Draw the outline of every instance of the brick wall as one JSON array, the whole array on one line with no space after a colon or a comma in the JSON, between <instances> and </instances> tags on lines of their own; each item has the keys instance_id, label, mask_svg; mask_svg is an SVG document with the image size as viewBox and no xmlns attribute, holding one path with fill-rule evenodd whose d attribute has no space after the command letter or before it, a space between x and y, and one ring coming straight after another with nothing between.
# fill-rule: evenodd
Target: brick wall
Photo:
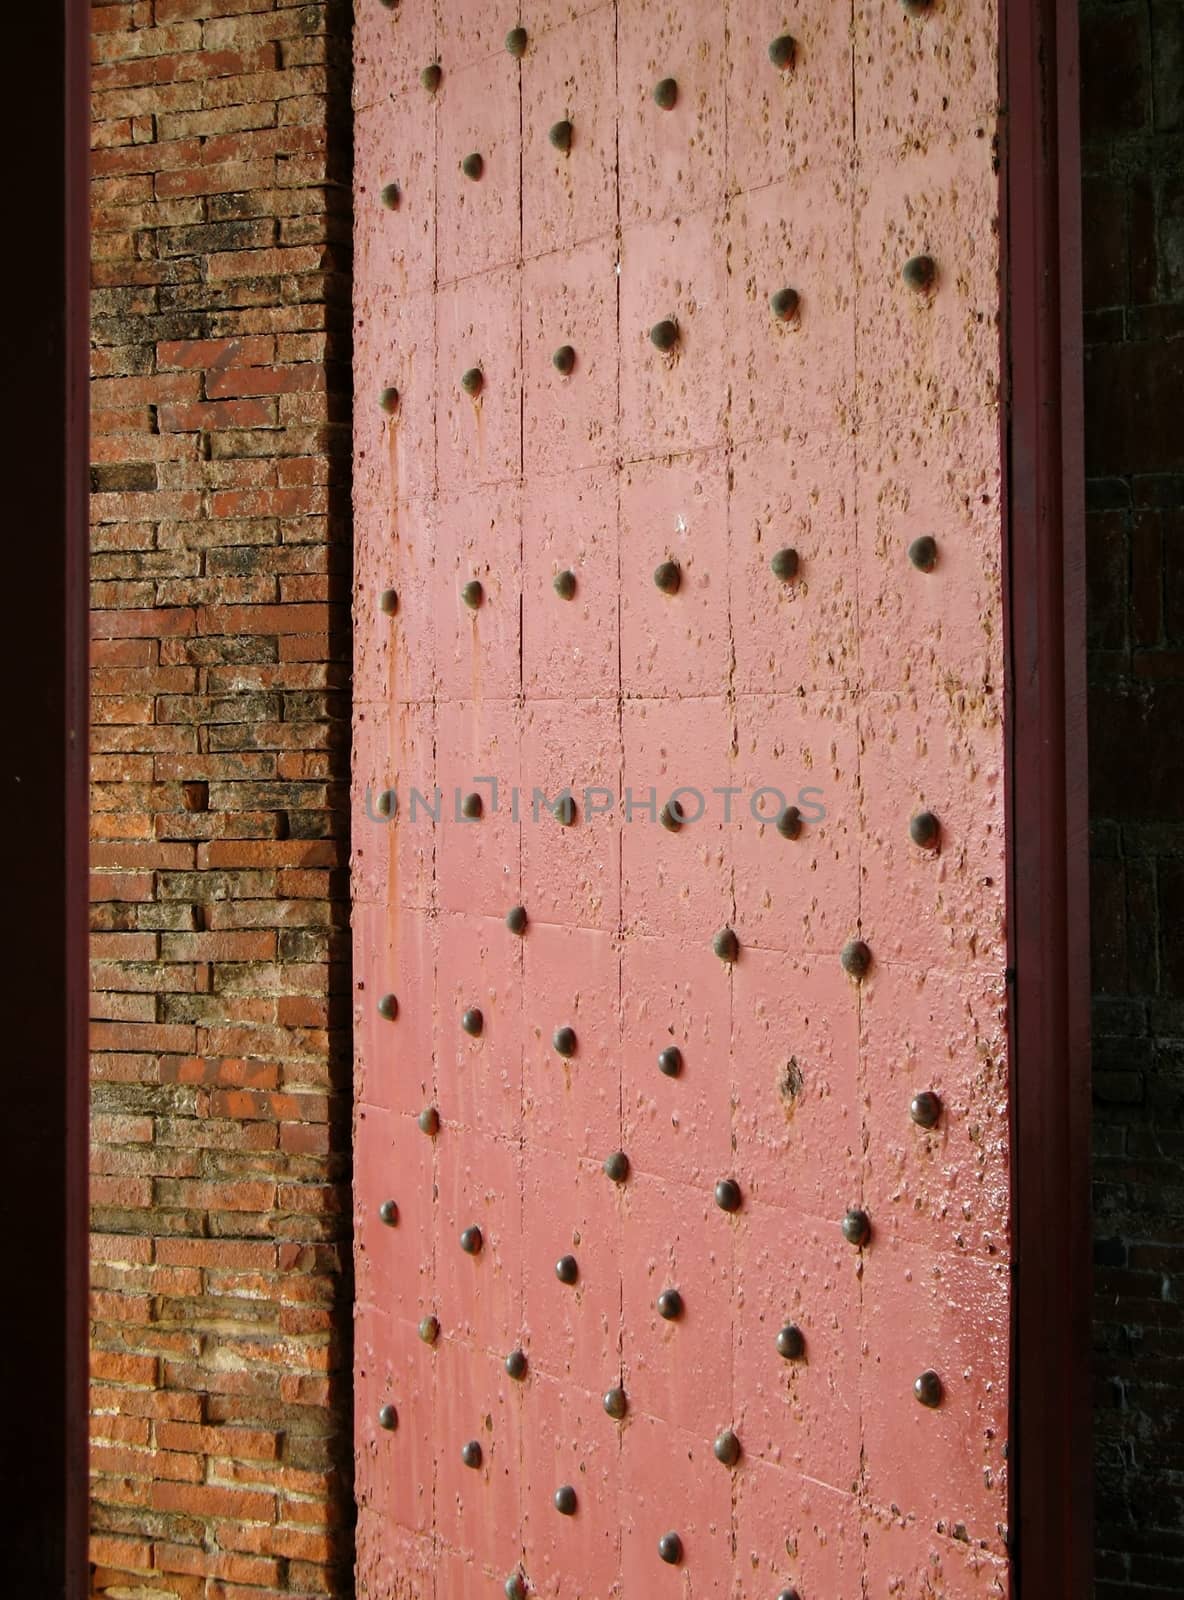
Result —
<instances>
[{"instance_id":1,"label":"brick wall","mask_svg":"<svg viewBox=\"0 0 1184 1600\"><path fill-rule=\"evenodd\" d=\"M1177 1600L1184 1591L1184 935L1184 466L1184 5L1181 0L1086 0L1082 6L1087 415L1089 633L1094 991L1098 1600Z\"/></svg>"},{"instance_id":2,"label":"brick wall","mask_svg":"<svg viewBox=\"0 0 1184 1600\"><path fill-rule=\"evenodd\" d=\"M350 1589L348 942L347 938L349 209L348 6L275 0L97 0L93 7L93 1390L93 1592L117 1596L338 1595Z\"/></svg>"}]
</instances>

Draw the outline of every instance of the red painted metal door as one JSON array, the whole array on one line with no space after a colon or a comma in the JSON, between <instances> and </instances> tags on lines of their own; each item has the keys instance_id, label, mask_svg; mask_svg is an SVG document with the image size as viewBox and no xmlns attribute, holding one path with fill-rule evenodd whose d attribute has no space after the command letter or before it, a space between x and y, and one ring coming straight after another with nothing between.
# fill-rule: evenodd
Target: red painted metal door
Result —
<instances>
[{"instance_id":1,"label":"red painted metal door","mask_svg":"<svg viewBox=\"0 0 1184 1600\"><path fill-rule=\"evenodd\" d=\"M489 1595L951 1600L1008 1593L1009 1211L1005 1000L996 12L972 0L537 2L360 0L357 12L355 904L358 1588L364 1596L448 1600Z\"/></svg>"}]
</instances>

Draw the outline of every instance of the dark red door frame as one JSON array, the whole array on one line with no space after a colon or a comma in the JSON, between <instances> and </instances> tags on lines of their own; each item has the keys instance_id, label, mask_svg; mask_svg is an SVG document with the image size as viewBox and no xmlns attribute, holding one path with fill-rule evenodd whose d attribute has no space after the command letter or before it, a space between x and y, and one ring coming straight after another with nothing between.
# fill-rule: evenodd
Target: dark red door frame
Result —
<instances>
[{"instance_id":1,"label":"dark red door frame","mask_svg":"<svg viewBox=\"0 0 1184 1600\"><path fill-rule=\"evenodd\" d=\"M1086 748L1079 105L1076 0L1003 0L1005 240L1006 468L1010 760L1013 1178L1016 1266L1012 1444L1012 1535L1019 1600L1080 1600L1092 1592L1090 1309L1088 826Z\"/></svg>"}]
</instances>

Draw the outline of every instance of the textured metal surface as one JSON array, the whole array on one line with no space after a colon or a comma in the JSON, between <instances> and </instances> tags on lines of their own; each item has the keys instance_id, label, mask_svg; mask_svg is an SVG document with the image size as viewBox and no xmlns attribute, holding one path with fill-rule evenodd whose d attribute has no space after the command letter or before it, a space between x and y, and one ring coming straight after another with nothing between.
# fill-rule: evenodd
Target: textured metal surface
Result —
<instances>
[{"instance_id":1,"label":"textured metal surface","mask_svg":"<svg viewBox=\"0 0 1184 1600\"><path fill-rule=\"evenodd\" d=\"M1009 1231L1005 999L996 14L975 0L911 11L896 0L782 9L774 0L517 4L359 0L357 8L357 619L354 861L356 980L359 1594L440 1600L515 1591L567 1600L799 1594L803 1600L956 1600L1007 1595ZM425 1105L440 1113L432 1138L415 1127Z\"/></svg>"}]
</instances>

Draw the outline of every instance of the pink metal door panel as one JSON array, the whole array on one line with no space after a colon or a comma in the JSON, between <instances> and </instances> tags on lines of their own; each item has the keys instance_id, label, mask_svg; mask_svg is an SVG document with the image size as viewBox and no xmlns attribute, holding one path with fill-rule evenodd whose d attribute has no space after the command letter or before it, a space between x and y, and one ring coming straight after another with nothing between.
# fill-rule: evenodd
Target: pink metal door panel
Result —
<instances>
[{"instance_id":1,"label":"pink metal door panel","mask_svg":"<svg viewBox=\"0 0 1184 1600\"><path fill-rule=\"evenodd\" d=\"M990 3L857 0L848 8L767 0L539 0L539 4L358 0L356 116L355 1196L358 1590L375 1600L547 1596L555 1600L1003 1600L1007 1593L1011 1223L1005 892L997 20Z\"/></svg>"}]
</instances>

